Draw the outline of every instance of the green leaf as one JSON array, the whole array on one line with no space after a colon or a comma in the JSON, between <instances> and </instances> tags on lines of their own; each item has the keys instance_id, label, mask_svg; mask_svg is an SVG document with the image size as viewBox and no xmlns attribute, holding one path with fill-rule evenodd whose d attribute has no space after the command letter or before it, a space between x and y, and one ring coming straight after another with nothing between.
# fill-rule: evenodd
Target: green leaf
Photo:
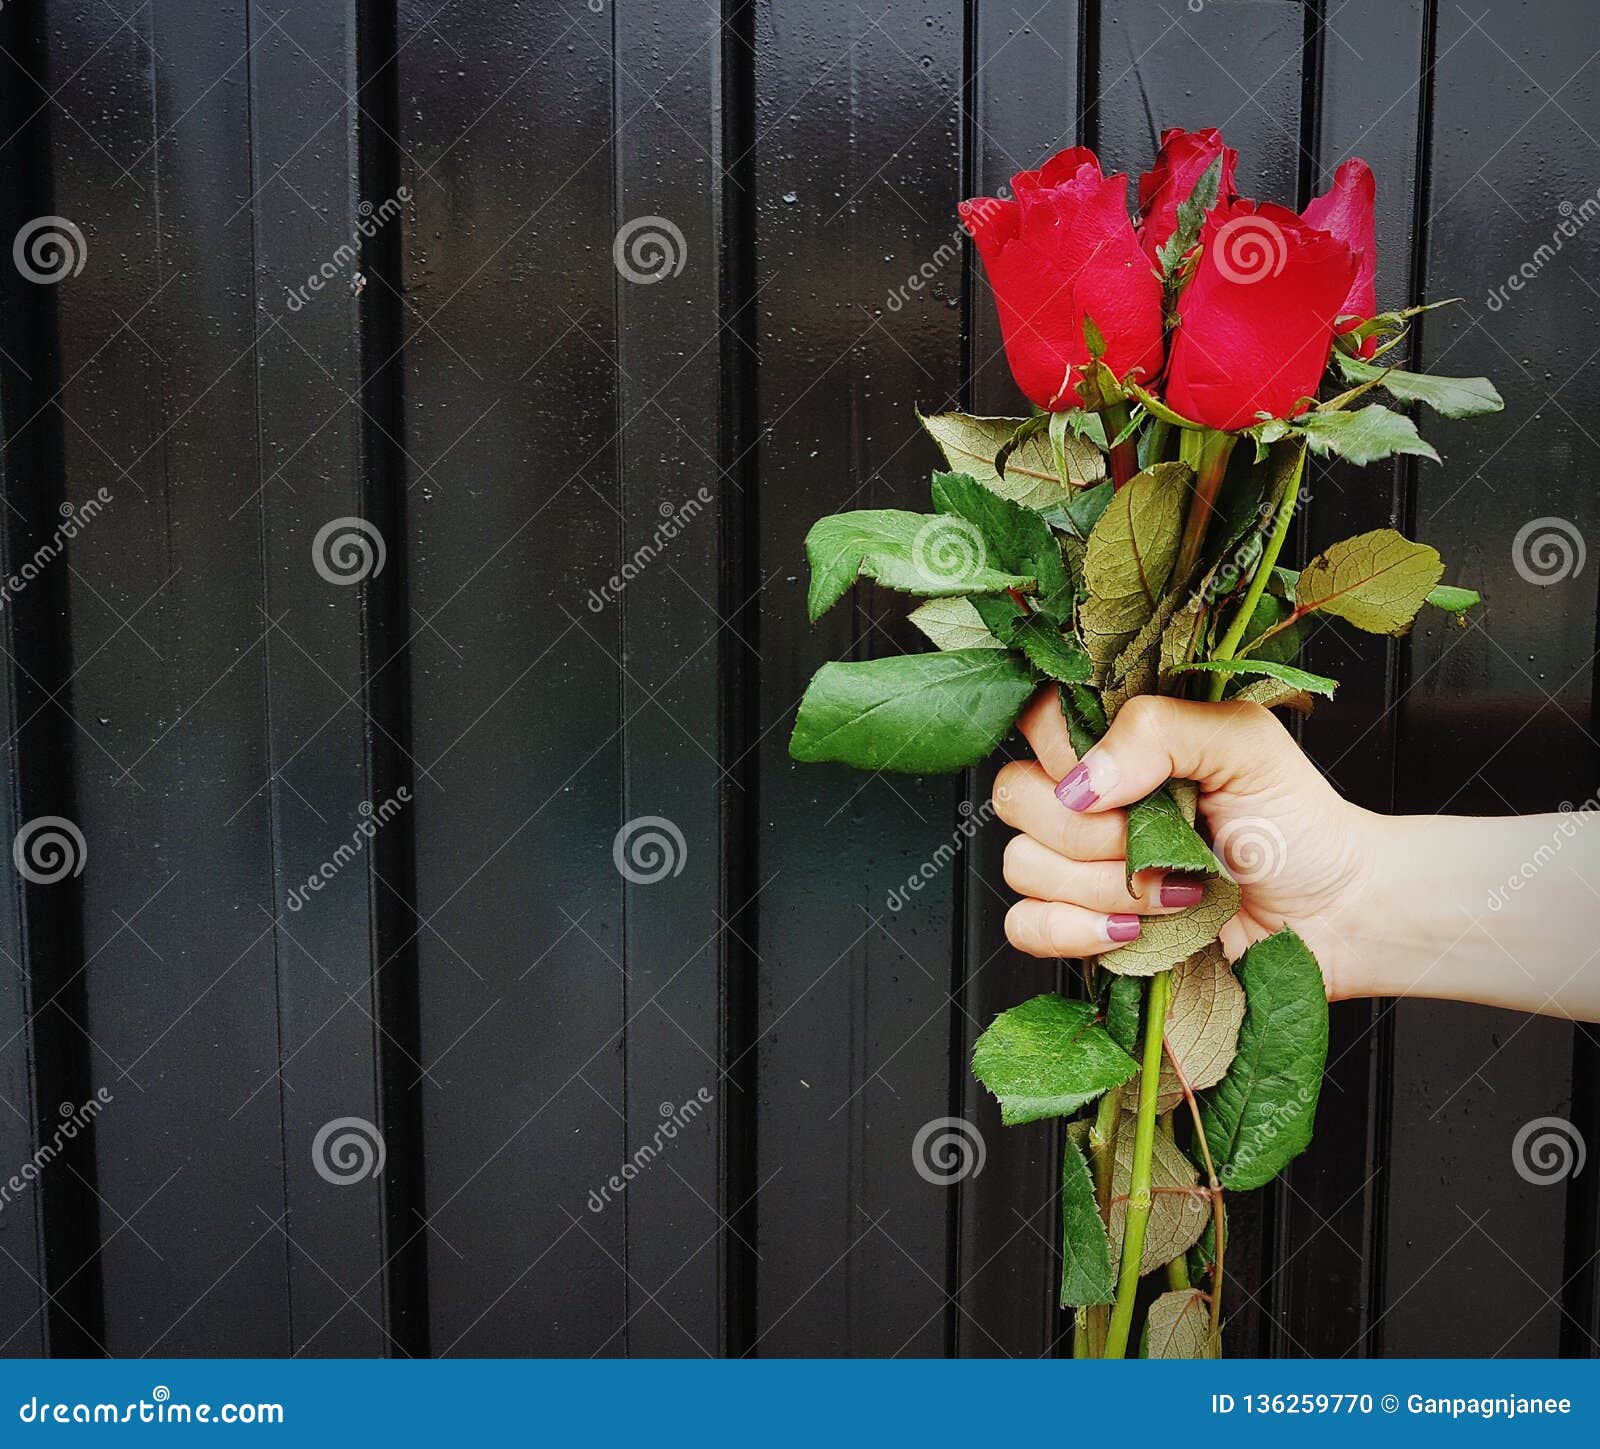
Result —
<instances>
[{"instance_id":1,"label":"green leaf","mask_svg":"<svg viewBox=\"0 0 1600 1449\"><path fill-rule=\"evenodd\" d=\"M1196 1093L1217 1083L1225 1076L1235 1055L1238 1035L1246 1004L1245 994L1219 942L1213 942L1173 968L1169 1011L1165 1031L1165 1047L1158 1087L1158 1112L1173 1111L1184 1099L1182 1080ZM1123 1088L1130 1110L1136 1106L1136 1081Z\"/></svg>"},{"instance_id":2,"label":"green leaf","mask_svg":"<svg viewBox=\"0 0 1600 1449\"><path fill-rule=\"evenodd\" d=\"M1093 674L1092 661L1076 638L1063 634L1059 627L1043 615L1036 613L1021 621L1012 636L1012 645L1021 649L1030 661L1045 675L1060 682L1086 682Z\"/></svg>"},{"instance_id":3,"label":"green leaf","mask_svg":"<svg viewBox=\"0 0 1600 1449\"><path fill-rule=\"evenodd\" d=\"M1052 526L1085 543L1117 490L1110 480L1076 492L1063 502L1041 510L1041 516Z\"/></svg>"},{"instance_id":4,"label":"green leaf","mask_svg":"<svg viewBox=\"0 0 1600 1449\"><path fill-rule=\"evenodd\" d=\"M1232 697L1236 701L1256 703L1268 708L1286 707L1307 715L1315 708L1312 696L1278 680L1262 679L1239 688Z\"/></svg>"},{"instance_id":5,"label":"green leaf","mask_svg":"<svg viewBox=\"0 0 1600 1449\"><path fill-rule=\"evenodd\" d=\"M1301 613L1320 612L1332 614L1370 633L1404 634L1443 573L1443 564L1433 547L1409 541L1393 529L1379 529L1339 542L1311 561L1300 574L1295 587L1296 609Z\"/></svg>"},{"instance_id":6,"label":"green leaf","mask_svg":"<svg viewBox=\"0 0 1600 1449\"><path fill-rule=\"evenodd\" d=\"M983 543L983 563L1015 575L1034 578L1041 594L1053 594L1067 587L1067 577L1058 541L1038 513L982 488L969 474L935 473L931 482L934 508L941 514L964 521L977 529Z\"/></svg>"},{"instance_id":7,"label":"green leaf","mask_svg":"<svg viewBox=\"0 0 1600 1449\"><path fill-rule=\"evenodd\" d=\"M1151 1359L1202 1359L1214 1357L1210 1333L1209 1300L1200 1289L1189 1288L1165 1292L1150 1305L1147 1316L1144 1357Z\"/></svg>"},{"instance_id":8,"label":"green leaf","mask_svg":"<svg viewBox=\"0 0 1600 1449\"><path fill-rule=\"evenodd\" d=\"M1182 608L1175 611L1161 634L1158 656L1158 676L1157 690L1161 693L1175 693L1172 678L1177 665L1187 662L1201 646L1209 616L1199 593Z\"/></svg>"},{"instance_id":9,"label":"green leaf","mask_svg":"<svg viewBox=\"0 0 1600 1449\"><path fill-rule=\"evenodd\" d=\"M1053 450L1046 432L1049 419L1040 417L1031 437L1021 442L1005 461L1003 477L994 464L997 456L1017 431L1035 420L949 413L918 417L943 452L949 468L971 475L982 486L1021 505L1036 509L1067 501L1078 489L1095 483L1106 475L1105 459L1096 447L1077 437L1064 444L1071 487L1064 486L1057 474Z\"/></svg>"},{"instance_id":10,"label":"green leaf","mask_svg":"<svg viewBox=\"0 0 1600 1449\"><path fill-rule=\"evenodd\" d=\"M1294 930L1287 928L1249 948L1236 971L1246 994L1247 1004L1236 1056L1226 1078L1201 1099L1202 1121L1222 1183L1230 1190L1263 1186L1309 1143L1327 1052L1328 1018L1324 983L1315 959Z\"/></svg>"},{"instance_id":11,"label":"green leaf","mask_svg":"<svg viewBox=\"0 0 1600 1449\"><path fill-rule=\"evenodd\" d=\"M1400 401L1425 403L1445 417L1462 418L1497 412L1503 409L1503 400L1487 377L1446 377L1398 370L1336 352L1336 364L1345 379L1353 383L1374 382Z\"/></svg>"},{"instance_id":12,"label":"green leaf","mask_svg":"<svg viewBox=\"0 0 1600 1449\"><path fill-rule=\"evenodd\" d=\"M1431 606L1459 616L1482 602L1481 595L1473 590L1457 586L1439 585L1428 594L1424 602Z\"/></svg>"},{"instance_id":13,"label":"green leaf","mask_svg":"<svg viewBox=\"0 0 1600 1449\"><path fill-rule=\"evenodd\" d=\"M978 1037L973 1056L973 1074L1000 1102L1004 1125L1016 1125L1049 1117L1067 1115L1137 1073L1138 1065L1095 1021L1093 1004L1045 993L1003 1013Z\"/></svg>"},{"instance_id":14,"label":"green leaf","mask_svg":"<svg viewBox=\"0 0 1600 1449\"><path fill-rule=\"evenodd\" d=\"M824 665L813 678L802 701L790 743L791 757L806 762L834 761L863 769L932 774L960 770L987 756L1004 737L1033 690L1034 680L1021 659L1007 651L968 649Z\"/></svg>"},{"instance_id":15,"label":"green leaf","mask_svg":"<svg viewBox=\"0 0 1600 1449\"><path fill-rule=\"evenodd\" d=\"M1237 913L1241 898L1239 886L1224 874L1207 881L1201 903L1186 910L1167 915L1142 917L1140 937L1096 958L1102 967L1115 974L1144 977L1169 969L1216 939L1224 925Z\"/></svg>"},{"instance_id":16,"label":"green leaf","mask_svg":"<svg viewBox=\"0 0 1600 1449\"><path fill-rule=\"evenodd\" d=\"M1092 659L1102 667L1112 662L1156 610L1177 552L1192 471L1183 463L1162 462L1142 471L1114 494L1090 535L1085 556L1085 577L1089 595L1081 611L1084 640Z\"/></svg>"},{"instance_id":17,"label":"green leaf","mask_svg":"<svg viewBox=\"0 0 1600 1449\"><path fill-rule=\"evenodd\" d=\"M1397 454L1413 454L1439 462L1438 454L1419 434L1410 418L1376 403L1353 411L1313 412L1294 422L1294 430L1304 434L1312 451L1320 456L1335 454L1354 464L1362 465Z\"/></svg>"},{"instance_id":18,"label":"green leaf","mask_svg":"<svg viewBox=\"0 0 1600 1449\"><path fill-rule=\"evenodd\" d=\"M1167 787L1163 785L1128 808L1125 867L1129 884L1137 871L1160 868L1209 877L1219 874L1221 867L1216 857L1188 820Z\"/></svg>"},{"instance_id":19,"label":"green leaf","mask_svg":"<svg viewBox=\"0 0 1600 1449\"><path fill-rule=\"evenodd\" d=\"M1244 639L1249 642L1249 657L1292 664L1299 653L1308 625L1305 619L1293 618L1294 608L1290 600L1268 591L1262 594L1247 626ZM1262 638L1271 631L1270 637Z\"/></svg>"},{"instance_id":20,"label":"green leaf","mask_svg":"<svg viewBox=\"0 0 1600 1449\"><path fill-rule=\"evenodd\" d=\"M1167 1131L1158 1129L1155 1135L1151 1177L1152 1203L1140 1266L1140 1274L1149 1273L1186 1252L1199 1239L1211 1215L1209 1192L1200 1187L1198 1173ZM1135 1117L1123 1112L1117 1129L1109 1230L1115 1253L1120 1257L1131 1176L1135 1129Z\"/></svg>"},{"instance_id":21,"label":"green leaf","mask_svg":"<svg viewBox=\"0 0 1600 1449\"><path fill-rule=\"evenodd\" d=\"M1063 1145L1062 1178L1062 1216L1063 1242L1060 1305L1064 1307L1109 1303L1114 1299L1115 1279L1106 1227L1099 1214L1094 1184L1081 1147L1073 1133L1066 1133Z\"/></svg>"},{"instance_id":22,"label":"green leaf","mask_svg":"<svg viewBox=\"0 0 1600 1449\"><path fill-rule=\"evenodd\" d=\"M1037 583L1033 577L988 566L986 544L978 528L967 521L897 510L864 510L820 518L807 535L806 549L811 571L808 611L813 622L837 602L860 574L903 592L937 597L999 593L1011 588L1031 592Z\"/></svg>"},{"instance_id":23,"label":"green leaf","mask_svg":"<svg viewBox=\"0 0 1600 1449\"><path fill-rule=\"evenodd\" d=\"M1158 248L1157 255L1165 280L1172 281L1184 256L1197 244L1204 218L1216 201L1219 191L1222 156L1220 152L1195 182L1189 194L1177 207L1175 228L1168 241Z\"/></svg>"},{"instance_id":24,"label":"green leaf","mask_svg":"<svg viewBox=\"0 0 1600 1449\"><path fill-rule=\"evenodd\" d=\"M1107 726L1104 710L1094 691L1080 684L1068 682L1059 691L1062 711L1074 751L1081 758L1105 733Z\"/></svg>"},{"instance_id":25,"label":"green leaf","mask_svg":"<svg viewBox=\"0 0 1600 1449\"><path fill-rule=\"evenodd\" d=\"M910 613L907 619L941 650L978 649L999 649L1006 647L992 635L970 599L965 596L928 600Z\"/></svg>"},{"instance_id":26,"label":"green leaf","mask_svg":"<svg viewBox=\"0 0 1600 1449\"><path fill-rule=\"evenodd\" d=\"M1238 658L1225 660L1196 661L1182 667L1175 672L1202 671L1220 673L1228 675L1265 676L1278 680L1301 692L1331 697L1337 687L1337 681L1310 672L1292 665L1262 658Z\"/></svg>"},{"instance_id":27,"label":"green leaf","mask_svg":"<svg viewBox=\"0 0 1600 1449\"><path fill-rule=\"evenodd\" d=\"M1126 387L1127 392L1136 399L1153 417L1177 427L1195 431L1206 431L1203 424L1180 415L1168 406L1159 398L1139 384L1130 382Z\"/></svg>"},{"instance_id":28,"label":"green leaf","mask_svg":"<svg viewBox=\"0 0 1600 1449\"><path fill-rule=\"evenodd\" d=\"M1111 978L1106 999L1106 1030L1115 1042L1126 1051L1133 1053L1137 1048L1143 991L1142 981L1136 977L1115 976Z\"/></svg>"}]
</instances>

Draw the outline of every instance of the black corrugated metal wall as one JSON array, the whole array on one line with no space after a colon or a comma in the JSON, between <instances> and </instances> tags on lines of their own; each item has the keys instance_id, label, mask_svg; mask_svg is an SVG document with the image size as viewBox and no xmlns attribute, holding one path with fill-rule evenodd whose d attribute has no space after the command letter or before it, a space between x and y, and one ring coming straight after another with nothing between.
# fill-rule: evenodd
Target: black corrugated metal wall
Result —
<instances>
[{"instance_id":1,"label":"black corrugated metal wall","mask_svg":"<svg viewBox=\"0 0 1600 1449\"><path fill-rule=\"evenodd\" d=\"M1004 1130L963 1066L976 1031L1055 974L1004 947L999 826L982 824L988 783L862 778L788 763L787 727L806 677L822 659L912 646L895 599L875 597L806 626L801 538L814 516L847 505L918 504L933 457L911 407L1015 408L988 296L954 227L953 205L1079 138L1136 172L1166 124L1220 124L1240 151L1244 190L1304 200L1349 152L1379 173L1383 299L1465 297L1418 328L1425 363L1498 379L1504 414L1435 430L1446 465L1318 474L1302 548L1394 520L1438 547L1490 602L1465 634L1433 628L1400 645L1319 634L1314 663L1350 681L1305 735L1338 784L1367 804L1408 810L1531 811L1594 795L1595 568L1540 588L1513 568L1512 537L1536 516L1595 530L1598 229L1576 231L1498 311L1487 300L1600 186L1600 21L1582 0L933 0L397 0L26 0L0 8L0 222L17 249L0 278L0 459L8 590L0 620L6 842L46 817L80 874L9 869L0 899L0 1168L28 1174L0 1203L0 1340L7 1354L1056 1354L1064 1344L1053 1296L1055 1144L1047 1127ZM1559 1114L1600 1135L1594 1034L1462 1006L1341 1004L1317 1144L1277 1189L1236 1204L1233 1353L1593 1353L1598 1335L1594 1173L1539 1187L1512 1170L1510 1140L1529 1118ZM961 1116L982 1135L984 1170L948 1187L914 1169L919 1130ZM889 895L929 860L948 861L903 910ZM643 1147L624 1193L605 1185Z\"/></svg>"}]
</instances>

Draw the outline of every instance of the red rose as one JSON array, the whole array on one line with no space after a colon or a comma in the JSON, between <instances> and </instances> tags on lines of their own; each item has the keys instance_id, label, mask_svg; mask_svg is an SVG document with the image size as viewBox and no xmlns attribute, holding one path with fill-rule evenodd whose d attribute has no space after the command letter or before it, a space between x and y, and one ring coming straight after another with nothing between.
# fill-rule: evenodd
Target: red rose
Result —
<instances>
[{"instance_id":1,"label":"red rose","mask_svg":"<svg viewBox=\"0 0 1600 1449\"><path fill-rule=\"evenodd\" d=\"M1232 431L1252 426L1261 414L1286 417L1300 398L1314 395L1328 359L1336 324L1357 272L1357 256L1345 242L1282 207L1240 200L1212 209L1202 230L1202 255L1178 305L1179 321L1171 346L1164 396L1173 410L1208 427Z\"/></svg>"},{"instance_id":2,"label":"red rose","mask_svg":"<svg viewBox=\"0 0 1600 1449\"><path fill-rule=\"evenodd\" d=\"M1357 157L1340 164L1329 192L1311 201L1302 214L1307 224L1333 234L1357 252L1358 270L1346 299L1339 309L1341 315L1368 320L1377 312L1375 281L1377 254L1375 216L1375 179L1368 165ZM1362 356L1372 356L1378 339L1369 337L1362 343ZM1346 331L1356 324L1350 323L1338 330Z\"/></svg>"},{"instance_id":3,"label":"red rose","mask_svg":"<svg viewBox=\"0 0 1600 1449\"><path fill-rule=\"evenodd\" d=\"M1220 131L1215 128L1192 132L1175 127L1163 131L1159 154L1152 168L1141 176L1139 184L1140 240L1147 255L1154 261L1157 249L1169 239L1176 227L1177 207L1189 196L1196 182L1220 153L1222 160L1217 202L1230 202L1237 194L1234 176L1238 152L1224 145Z\"/></svg>"},{"instance_id":4,"label":"red rose","mask_svg":"<svg viewBox=\"0 0 1600 1449\"><path fill-rule=\"evenodd\" d=\"M1148 383L1160 372L1163 351L1162 286L1141 250L1126 209L1126 176L1104 177L1093 151L1074 147L1055 156L1040 169L1017 174L1012 181L1014 199L978 198L961 203L960 218L975 241L997 302L1008 361L1021 391L1037 406L1061 411L1081 403L1072 373L1089 361L1083 318L1091 317L1106 341L1105 362L1119 380L1135 372Z\"/></svg>"}]
</instances>

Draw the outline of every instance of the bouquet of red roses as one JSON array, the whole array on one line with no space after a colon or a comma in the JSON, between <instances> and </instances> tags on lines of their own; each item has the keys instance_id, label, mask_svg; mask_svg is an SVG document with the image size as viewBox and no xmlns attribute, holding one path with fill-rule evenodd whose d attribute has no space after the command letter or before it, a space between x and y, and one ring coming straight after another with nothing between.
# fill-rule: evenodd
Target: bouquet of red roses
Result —
<instances>
[{"instance_id":1,"label":"bouquet of red roses","mask_svg":"<svg viewBox=\"0 0 1600 1449\"><path fill-rule=\"evenodd\" d=\"M1306 710L1336 685L1295 663L1308 619L1324 615L1373 633L1404 634L1425 605L1460 616L1479 596L1445 585L1436 550L1383 528L1334 545L1297 572L1279 564L1310 453L1365 464L1402 453L1438 459L1410 418L1371 395L1461 418L1501 407L1488 380L1416 374L1390 360L1418 307L1379 312L1375 295L1375 181L1365 162L1350 159L1302 213L1237 195L1234 153L1215 131L1169 131L1138 189L1138 221L1129 218L1125 175L1104 176L1093 152L1074 147L1013 178L1010 196L966 201L959 209L995 291L1010 368L1037 412L1023 419L946 413L921 419L953 470L932 475L932 513L869 509L822 518L807 535L812 619L836 603L859 576L926 600L909 614L936 652L823 666L808 685L789 746L795 759L919 773L959 771L994 751L1036 689L1052 687L1080 758L1132 697L1157 693ZM1218 1354L1227 1227L1223 1193L1266 1184L1309 1142L1327 1048L1327 1006L1317 961L1289 928L1228 959L1218 937L1241 903L1239 884L1196 828L1196 788L1173 780L1128 809L1126 872L1177 871L1205 881L1197 905L1144 919L1138 938L1084 962L1077 996L1042 995L1002 1013L978 1040L972 1067L1012 1125L1065 1116L1061 1304L1074 1309L1077 1356L1126 1355L1143 1277L1165 1267L1165 1291L1146 1299L1141 1351L1154 1358Z\"/></svg>"}]
</instances>

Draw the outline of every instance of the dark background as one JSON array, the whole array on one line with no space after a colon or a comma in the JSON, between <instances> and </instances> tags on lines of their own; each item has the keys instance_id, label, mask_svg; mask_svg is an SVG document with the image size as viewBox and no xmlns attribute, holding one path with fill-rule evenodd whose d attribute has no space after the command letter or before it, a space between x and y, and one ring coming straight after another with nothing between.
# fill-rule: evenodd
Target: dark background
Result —
<instances>
[{"instance_id":1,"label":"dark background","mask_svg":"<svg viewBox=\"0 0 1600 1449\"><path fill-rule=\"evenodd\" d=\"M1316 473L1301 548L1393 521L1434 545L1489 601L1465 633L1435 619L1401 645L1321 633L1310 663L1348 681L1305 738L1342 788L1368 805L1414 811L1546 811L1596 790L1591 713L1598 567L1538 588L1513 567L1512 537L1537 516L1597 524L1597 227L1582 231L1496 314L1486 299L1600 183L1600 19L1584 0L727 1L689 0L14 0L0 11L2 239L45 214L71 219L87 241L83 270L50 287L0 267L0 460L8 573L49 538L60 508L107 488L115 501L2 612L6 840L42 814L75 821L88 846L82 875L34 886L8 868L0 910L0 1168L16 1171L96 1089L111 1101L0 1214L0 1342L7 1354L1061 1354L1065 1322L1053 1306L1056 1146L1048 1125L1004 1131L964 1064L980 1027L1057 976L1004 947L997 823L897 913L886 898L945 844L990 777L919 782L792 766L785 740L802 685L820 661L915 646L898 599L868 595L807 627L801 538L815 516L847 506L921 505L933 455L911 407L1016 408L987 294L954 230L954 205L1078 138L1137 174L1166 124L1222 125L1249 193L1302 202L1355 150L1380 177L1381 300L1466 298L1417 328L1423 364L1497 379L1503 415L1427 426L1446 462ZM1600 1148L1594 1033L1462 1005L1341 1004L1316 1145L1278 1186L1235 1203L1228 1336L1233 1354L1591 1354L1597 1345L1595 1178L1537 1187L1513 1170L1510 1140L1529 1118L1563 1115ZM332 586L311 567L317 529L360 513L384 534L387 566L360 586ZM946 1188L914 1171L917 1130L945 1115L969 1118L987 1144L984 1171ZM612 266L612 237L640 216L667 217L683 236L681 272L637 285ZM382 1130L385 1170L344 1187L315 1171L317 1129L350 1115ZM619 828L656 815L682 833L678 875L630 883L612 862ZM702 1087L715 1104L600 1213L587 1196ZM288 894L402 786L414 802L298 913ZM702 485L714 500L611 605L585 602ZM412 199L332 284L295 310L289 297L401 185Z\"/></svg>"}]
</instances>

